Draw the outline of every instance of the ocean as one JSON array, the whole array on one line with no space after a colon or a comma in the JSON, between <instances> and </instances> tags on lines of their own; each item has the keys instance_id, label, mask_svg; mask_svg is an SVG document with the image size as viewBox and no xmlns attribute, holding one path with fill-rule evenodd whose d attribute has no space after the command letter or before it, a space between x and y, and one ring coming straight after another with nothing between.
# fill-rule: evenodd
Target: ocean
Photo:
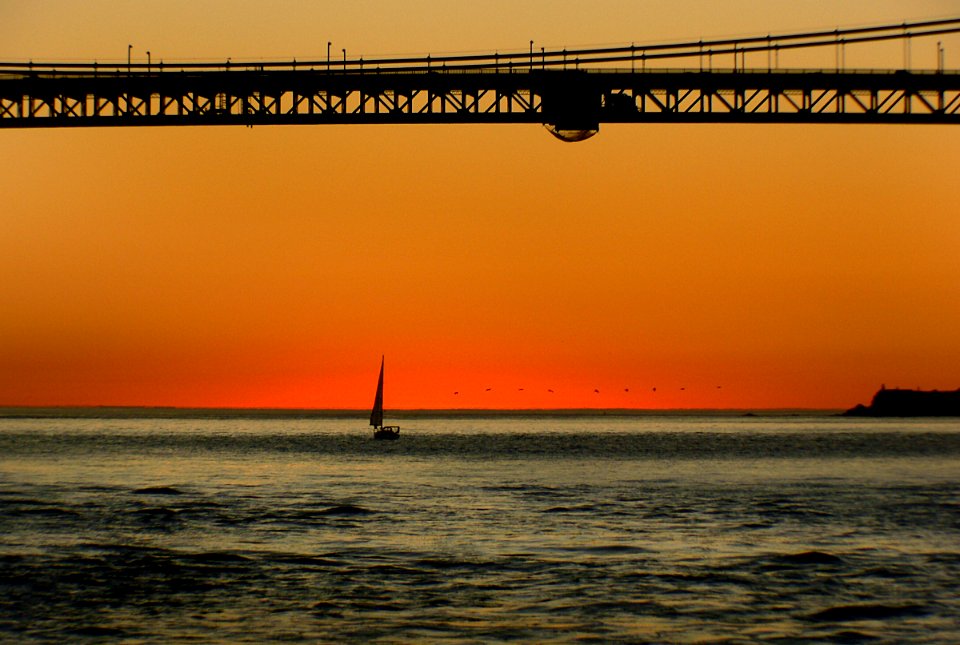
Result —
<instances>
[{"instance_id":1,"label":"ocean","mask_svg":"<svg viewBox=\"0 0 960 645\"><path fill-rule=\"evenodd\" d=\"M404 415L399 442L374 442L362 417L181 416L169 411L154 418L0 418L0 642L402 642L657 643L786 641L924 643L960 642L960 419L856 419L822 415Z\"/></svg>"}]
</instances>

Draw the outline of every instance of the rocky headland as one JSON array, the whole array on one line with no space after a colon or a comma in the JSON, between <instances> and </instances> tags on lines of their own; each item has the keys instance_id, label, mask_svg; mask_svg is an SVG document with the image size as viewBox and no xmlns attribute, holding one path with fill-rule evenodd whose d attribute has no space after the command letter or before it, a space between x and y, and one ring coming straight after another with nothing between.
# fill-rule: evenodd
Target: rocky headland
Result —
<instances>
[{"instance_id":1,"label":"rocky headland","mask_svg":"<svg viewBox=\"0 0 960 645\"><path fill-rule=\"evenodd\" d=\"M927 417L960 416L960 389L952 391L933 391L905 389L890 389L882 388L875 394L869 406L860 404L843 413L844 416L879 417Z\"/></svg>"}]
</instances>

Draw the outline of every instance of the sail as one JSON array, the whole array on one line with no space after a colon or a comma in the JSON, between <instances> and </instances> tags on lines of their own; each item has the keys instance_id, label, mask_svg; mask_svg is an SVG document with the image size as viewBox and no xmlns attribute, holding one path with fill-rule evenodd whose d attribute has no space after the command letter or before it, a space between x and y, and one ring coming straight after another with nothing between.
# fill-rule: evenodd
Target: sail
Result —
<instances>
[{"instance_id":1,"label":"sail","mask_svg":"<svg viewBox=\"0 0 960 645\"><path fill-rule=\"evenodd\" d=\"M378 384L375 399L370 418L370 425L376 428L382 427L383 423L383 388L384 366L383 356L382 358Z\"/></svg>"}]
</instances>

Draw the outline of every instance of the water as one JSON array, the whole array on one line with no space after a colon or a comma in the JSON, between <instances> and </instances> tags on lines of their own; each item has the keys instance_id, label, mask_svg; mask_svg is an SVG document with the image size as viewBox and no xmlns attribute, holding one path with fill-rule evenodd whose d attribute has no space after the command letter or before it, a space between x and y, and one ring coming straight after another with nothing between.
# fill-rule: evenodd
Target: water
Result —
<instances>
[{"instance_id":1,"label":"water","mask_svg":"<svg viewBox=\"0 0 960 645\"><path fill-rule=\"evenodd\" d=\"M126 640L140 642L384 641L389 642L688 642L709 641L960 642L960 420L860 420L830 417L408 417L399 442L372 442L361 419L0 419L0 640L22 642Z\"/></svg>"}]
</instances>

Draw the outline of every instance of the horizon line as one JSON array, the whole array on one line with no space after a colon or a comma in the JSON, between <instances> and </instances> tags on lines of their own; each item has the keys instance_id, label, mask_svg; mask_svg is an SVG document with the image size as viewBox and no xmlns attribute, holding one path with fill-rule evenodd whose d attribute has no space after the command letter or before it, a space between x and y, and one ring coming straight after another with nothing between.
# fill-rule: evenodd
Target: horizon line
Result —
<instances>
[{"instance_id":1,"label":"horizon line","mask_svg":"<svg viewBox=\"0 0 960 645\"><path fill-rule=\"evenodd\" d=\"M0 419L23 418L71 417L86 418L135 417L144 418L181 417L247 417L310 418L337 417L346 418L365 417L370 411L364 408L235 407L148 405L0 405ZM676 415L693 415L702 414L725 415L761 414L770 415L803 414L832 414L843 412L847 408L787 407L700 408L694 407L678 408L571 407L567 408L399 408L390 410L391 415L406 417L421 415L434 416L539 416L652 416L661 414Z\"/></svg>"}]
</instances>

